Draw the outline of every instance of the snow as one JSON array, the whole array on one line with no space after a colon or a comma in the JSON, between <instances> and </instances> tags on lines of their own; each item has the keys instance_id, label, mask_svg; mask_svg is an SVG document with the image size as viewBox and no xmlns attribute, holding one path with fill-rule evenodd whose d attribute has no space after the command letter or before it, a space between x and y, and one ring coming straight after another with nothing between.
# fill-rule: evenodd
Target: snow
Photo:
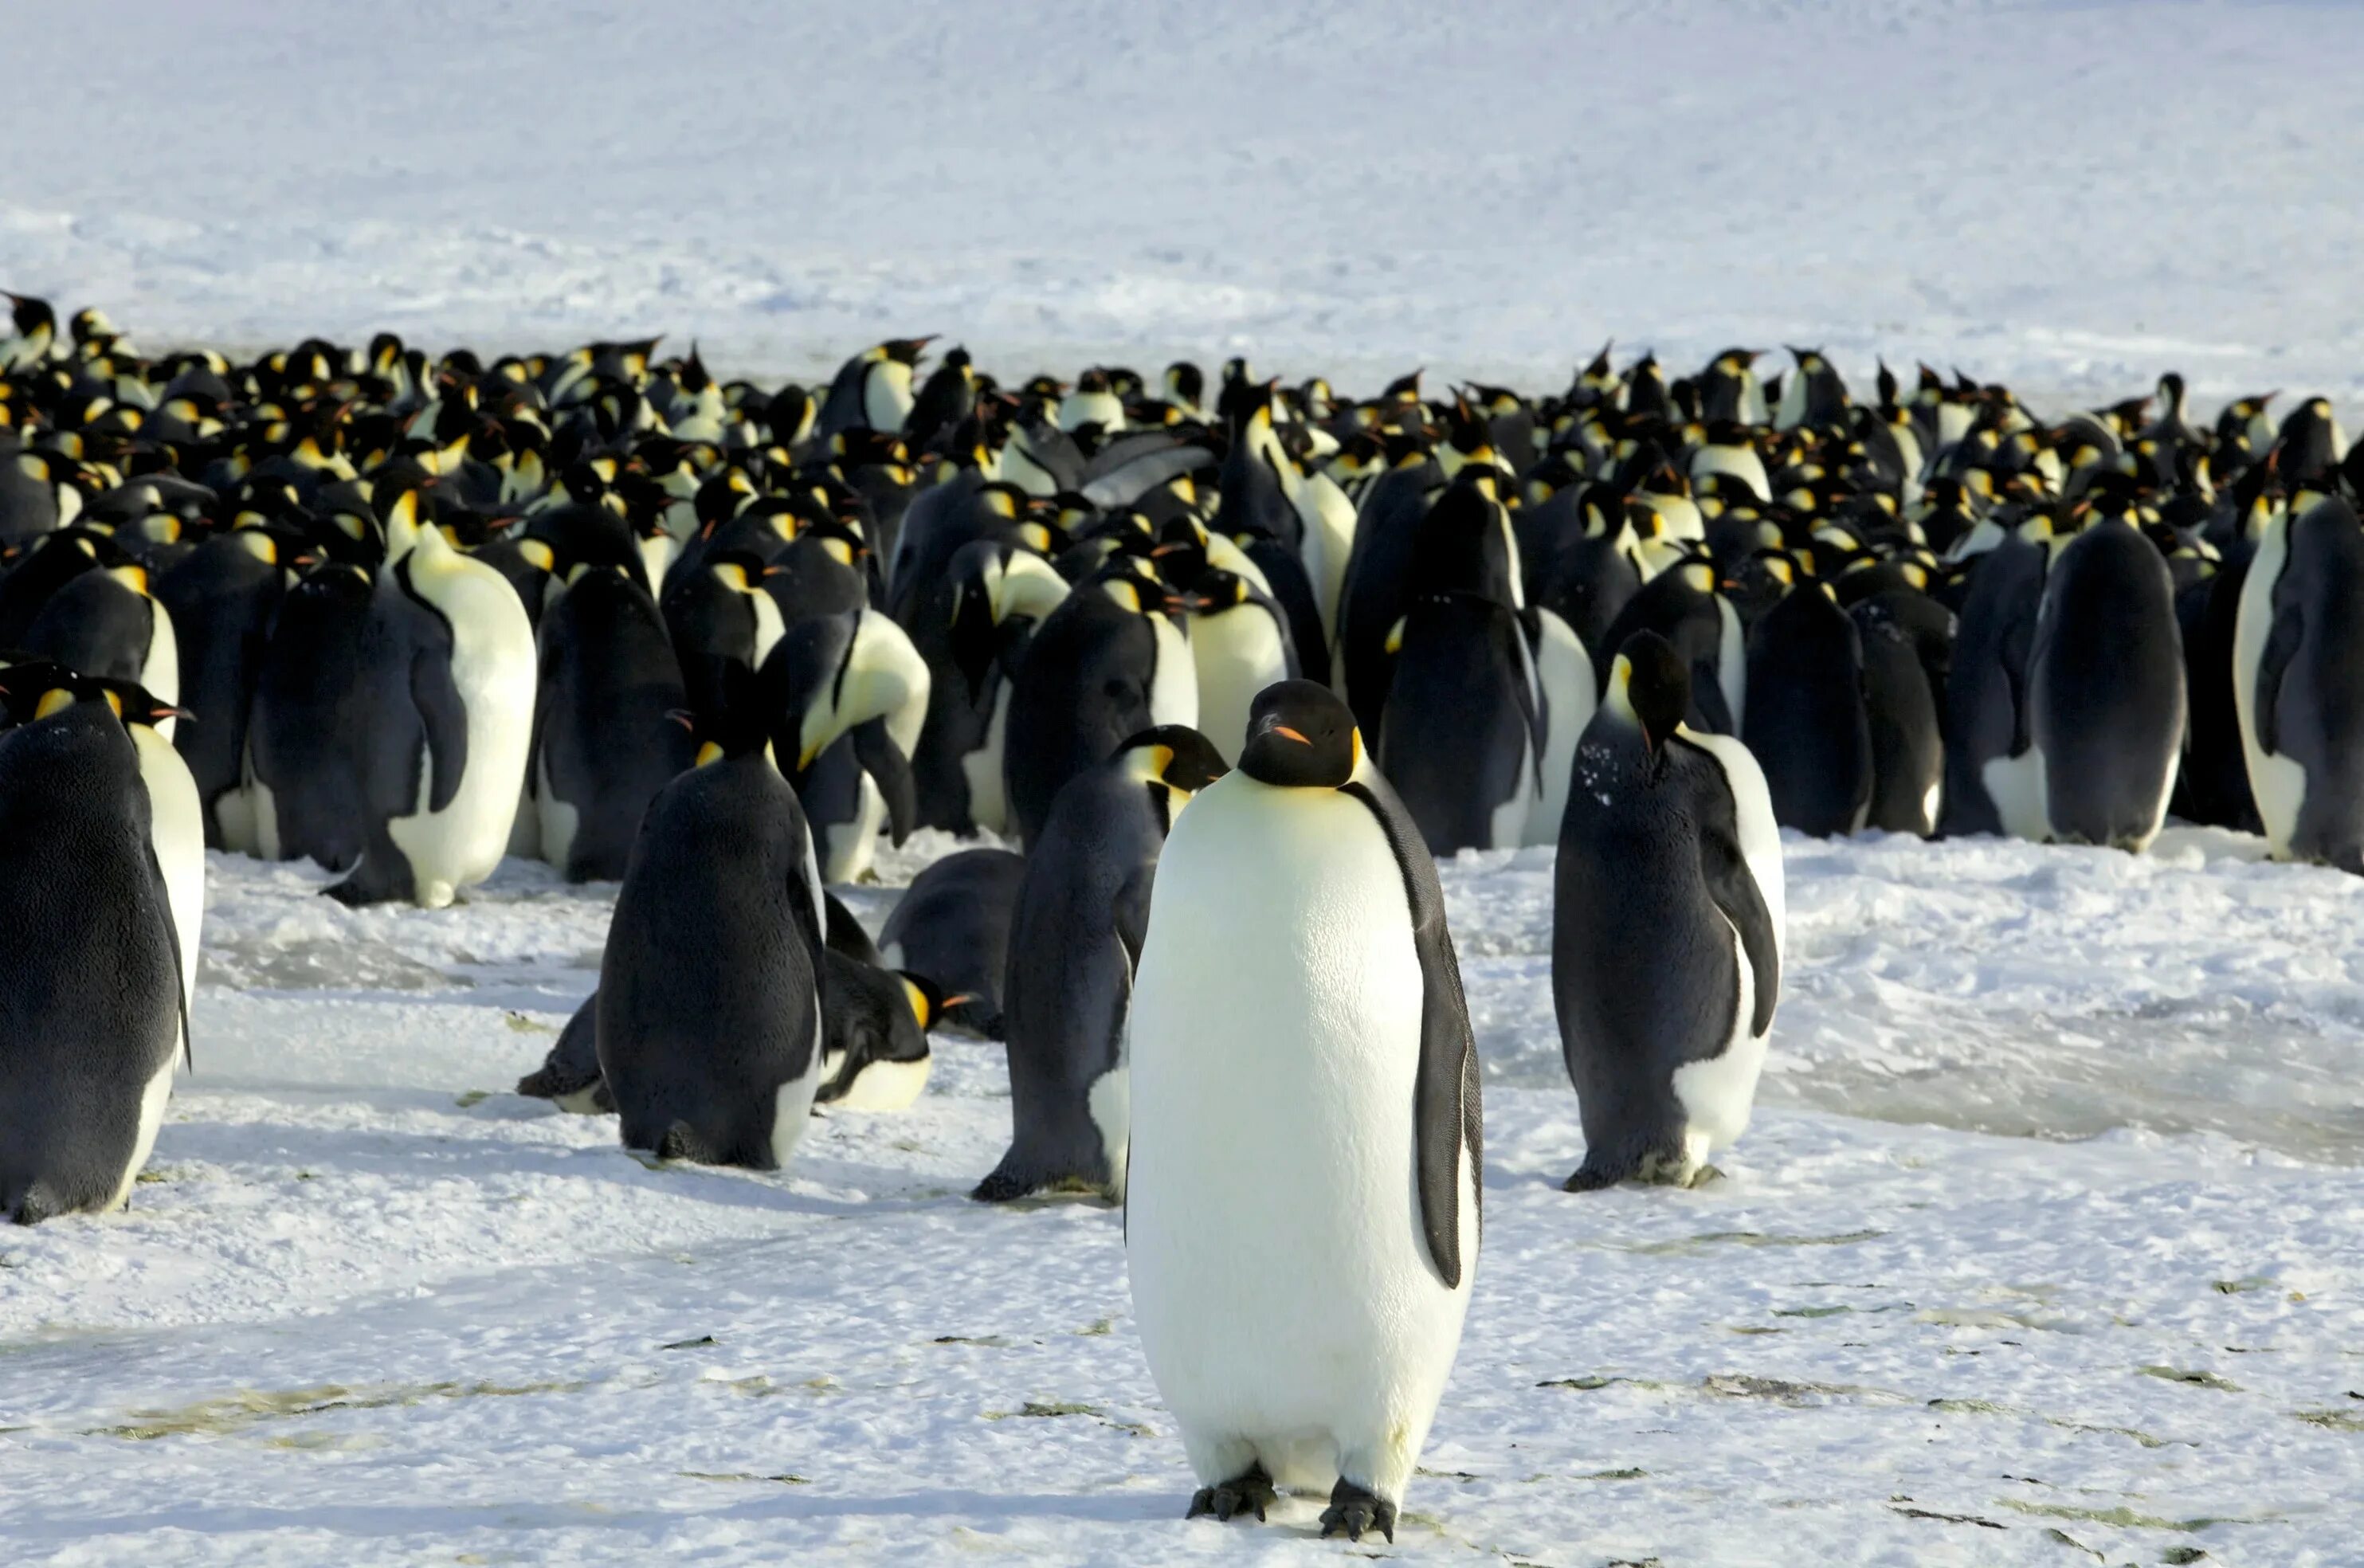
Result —
<instances>
[{"instance_id":1,"label":"snow","mask_svg":"<svg viewBox=\"0 0 2364 1568\"><path fill-rule=\"evenodd\" d=\"M1969 0L1538 0L866 6L440 0L343 7L287 0L0 2L0 55L27 107L0 130L0 285L104 307L144 341L252 346L392 328L429 347L537 348L662 329L730 373L815 378L869 340L937 330L1001 373L1250 352L1261 369L1365 389L1413 365L1552 389L1607 336L1687 370L1729 344L1821 343L1853 380L1922 356L2056 400L2120 397L2180 367L2199 411L2274 385L2364 402L2359 117L2344 111L2364 7ZM2262 861L2257 840L2172 828L2147 857L1993 841L1788 840L1789 980L1755 1127L1701 1192L1558 1193L1581 1145L1549 1010L1549 854L1468 856L1443 872L1489 1077L1487 1243L1462 1355L1391 1556L1416 1562L1690 1563L2364 1562L2364 883ZM612 1129L508 1094L593 982L612 895L516 862L453 909L345 911L309 871L213 856L195 1056L129 1213L0 1236L0 1556L48 1563L1038 1562L1330 1561L1302 1502L1263 1529L1182 1523L1190 1480L1132 1336L1116 1215L1080 1201L988 1211L962 1195L1001 1151L1009 1108L998 1049L944 1037L931 1089L909 1113L825 1118L782 1177L643 1166ZM849 896L874 930L913 869L951 846L927 835Z\"/></svg>"},{"instance_id":2,"label":"snow","mask_svg":"<svg viewBox=\"0 0 2364 1568\"><path fill-rule=\"evenodd\" d=\"M186 1563L930 1561L976 1554L1071 1564L1331 1559L1302 1501L1264 1529L1180 1520L1192 1483L1133 1339L1117 1215L1079 1200L988 1210L963 1195L1002 1149L1009 1110L998 1048L942 1035L932 1087L910 1113L822 1119L785 1176L646 1166L614 1144L614 1127L507 1094L591 984L612 887L572 888L518 861L453 909L350 911L317 895L320 873L215 855L195 1051L131 1211L0 1238L0 1533L17 1562ZM1489 1076L1487 1234L1466 1340L1393 1554L1408 1561L2060 1563L2063 1536L2116 1563L2194 1546L2226 1562L2351 1562L2364 1505L2364 1177L2357 1166L2364 885L2329 871L2259 863L2255 840L2179 831L2151 858L1990 840L1788 840L1791 974L1757 1123L1705 1190L1561 1194L1581 1142L1547 1007L1548 855L1466 855L1443 871ZM931 833L882 862L891 884L953 845ZM895 888L847 889L875 929Z\"/></svg>"},{"instance_id":3,"label":"snow","mask_svg":"<svg viewBox=\"0 0 2364 1568\"><path fill-rule=\"evenodd\" d=\"M654 330L702 340L717 367L813 377L881 337L941 330L1002 373L1246 350L1268 369L1367 389L1413 364L1555 388L1609 335L1690 368L1731 344L1821 343L1851 377L1922 355L2042 395L2123 397L2180 366L2200 407L2268 388L2364 393L2364 304L2350 286L2364 217L2351 192L2364 124L2342 110L2364 9L2336 5L2087 3L2083 0L1511 0L1475 10L1419 0L977 4L418 0L359 8L287 0L78 0L72 6L0 3L10 78L61 94L0 130L0 284L92 302L148 338L262 346L307 330L524 349Z\"/></svg>"}]
</instances>

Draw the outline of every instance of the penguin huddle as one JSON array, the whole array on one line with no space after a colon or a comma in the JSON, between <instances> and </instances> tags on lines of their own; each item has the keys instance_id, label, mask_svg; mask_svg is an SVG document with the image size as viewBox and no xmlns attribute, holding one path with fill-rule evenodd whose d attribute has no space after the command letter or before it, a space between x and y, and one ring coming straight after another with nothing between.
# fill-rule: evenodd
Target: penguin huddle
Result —
<instances>
[{"instance_id":1,"label":"penguin huddle","mask_svg":"<svg viewBox=\"0 0 2364 1568\"><path fill-rule=\"evenodd\" d=\"M1121 1204L1143 1343L1200 1481L1191 1514L1261 1516L1279 1489L1326 1492L1323 1532L1389 1537L1457 1345L1478 1256L1482 1126L1476 1052L1434 857L1554 845L1553 997L1586 1143L1568 1189L1700 1182L1746 1126L1781 987L1780 832L1978 833L2145 849L2169 814L2265 832L2275 854L2364 871L2364 461L2318 398L2275 422L2249 398L2202 430L2170 374L2153 396L2047 423L2005 389L1928 371L1861 404L1818 350L1774 376L1737 348L1688 377L1602 350L1556 395L1402 378L1368 398L1187 364L1004 383L922 337L867 348L820 389L727 381L647 339L498 358L313 339L240 363L208 351L143 356L104 317L12 296L0 367L0 898L47 961L0 984L0 1212L23 1222L123 1202L186 1051L206 848L319 864L342 902L452 905L513 853L619 887L598 984L520 1092L618 1119L621 1141L650 1158L782 1169L816 1114L901 1110L924 1093L937 1026L1001 1041L1010 1067L1011 1143L973 1195L1000 1205L1067 1191ZM831 894L917 829L990 838L921 872L875 940ZM57 979L109 975L103 1008Z\"/></svg>"}]
</instances>

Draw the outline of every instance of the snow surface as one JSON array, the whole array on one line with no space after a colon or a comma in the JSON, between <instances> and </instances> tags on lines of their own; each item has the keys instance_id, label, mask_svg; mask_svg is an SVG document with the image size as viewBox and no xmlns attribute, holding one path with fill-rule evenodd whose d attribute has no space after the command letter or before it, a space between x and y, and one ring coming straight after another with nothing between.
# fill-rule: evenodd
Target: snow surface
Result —
<instances>
[{"instance_id":1,"label":"snow surface","mask_svg":"<svg viewBox=\"0 0 2364 1568\"><path fill-rule=\"evenodd\" d=\"M1422 0L961 4L778 5L766 0L418 0L362 6L301 0L0 0L0 63L27 106L0 129L0 285L100 305L147 339L262 346L316 330L354 340L388 327L426 343L542 348L642 331L701 338L718 368L812 376L881 337L940 330L1002 373L1247 350L1266 368L1366 390L1415 363L1556 389L1604 337L1653 344L1683 371L1733 344L1821 343L1850 375L1924 356L2041 395L2123 397L2180 366L2200 407L2273 387L2364 396L2364 298L2351 286L2364 239L2364 120L2347 108L2364 6L2047 0L1511 0L1474 7Z\"/></svg>"},{"instance_id":2,"label":"snow surface","mask_svg":"<svg viewBox=\"0 0 2364 1568\"><path fill-rule=\"evenodd\" d=\"M195 1077L183 1082L129 1214L59 1221L0 1240L0 1533L10 1562L184 1563L1023 1561L1115 1564L1333 1560L1352 1549L1313 1540L1315 1504L1292 1501L1266 1529L1180 1519L1192 1482L1134 1340L1116 1213L1078 1200L987 1210L962 1195L1001 1151L1009 1112L999 1048L942 1035L935 1084L912 1112L822 1120L785 1177L645 1165L615 1146L615 1126L507 1094L592 984L613 888L572 888L519 861L454 909L351 911L317 895L318 873L214 855ZM1466 1340L1395 1549L1402 1561L1544 1563L2058 1562L2158 1562L2193 1547L2225 1563L2355 1563L2364 1551L2363 883L2325 871L2258 863L2255 840L2182 833L2150 858L2000 841L1789 840L1791 974L1758 1122L1706 1190L1561 1194L1581 1144L1548 1010L1548 857L1467 855L1443 871L1489 1076L1486 1241ZM883 863L895 883L952 845L931 833ZM875 929L896 892L864 886L852 898Z\"/></svg>"}]
</instances>

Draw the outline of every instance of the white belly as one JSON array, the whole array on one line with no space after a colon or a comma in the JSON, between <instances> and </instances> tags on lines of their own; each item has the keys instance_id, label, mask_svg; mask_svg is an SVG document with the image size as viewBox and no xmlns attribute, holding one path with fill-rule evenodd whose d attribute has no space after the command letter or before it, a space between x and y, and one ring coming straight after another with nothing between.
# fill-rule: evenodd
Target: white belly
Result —
<instances>
[{"instance_id":1,"label":"white belly","mask_svg":"<svg viewBox=\"0 0 2364 1568\"><path fill-rule=\"evenodd\" d=\"M177 640L168 610L160 602L151 599L151 637L139 684L163 705L171 706L179 703ZM158 734L170 742L176 728L177 718L166 718L155 727Z\"/></svg>"},{"instance_id":2,"label":"white belly","mask_svg":"<svg viewBox=\"0 0 2364 1568\"><path fill-rule=\"evenodd\" d=\"M428 908L447 906L458 891L489 877L506 851L523 788L534 706L537 673L532 633L512 589L489 568L467 562L489 580L448 613L455 631L451 672L466 715L468 755L454 798L440 811L427 810L429 769L423 767L418 811L389 821L388 833L413 870L416 902Z\"/></svg>"},{"instance_id":3,"label":"white belly","mask_svg":"<svg viewBox=\"0 0 2364 1568\"><path fill-rule=\"evenodd\" d=\"M873 865L876 840L888 817L882 792L865 772L859 779L857 806L852 819L825 827L822 876L830 884L856 882Z\"/></svg>"},{"instance_id":4,"label":"white belly","mask_svg":"<svg viewBox=\"0 0 2364 1568\"><path fill-rule=\"evenodd\" d=\"M1006 679L998 684L983 745L961 758L961 767L968 784L971 817L976 828L997 834L1005 834L1009 830L1003 770L1007 720L1011 685Z\"/></svg>"},{"instance_id":5,"label":"white belly","mask_svg":"<svg viewBox=\"0 0 2364 1568\"><path fill-rule=\"evenodd\" d=\"M783 1084L776 1092L775 1122L771 1141L773 1153L780 1170L787 1170L794 1151L810 1123L815 1096L822 1078L822 1054L823 1022L817 984L813 1002L813 1030L814 1051L811 1063L804 1074Z\"/></svg>"},{"instance_id":6,"label":"white belly","mask_svg":"<svg viewBox=\"0 0 2364 1568\"><path fill-rule=\"evenodd\" d=\"M1227 765L1235 764L1244 740L1251 707L1256 695L1270 684L1287 678L1287 654L1276 619L1256 605L1242 605L1213 615L1193 617L1189 643L1198 693L1199 728L1214 745Z\"/></svg>"},{"instance_id":7,"label":"white belly","mask_svg":"<svg viewBox=\"0 0 2364 1568\"><path fill-rule=\"evenodd\" d=\"M176 1054L167 1060L143 1088L134 1146L115 1194L107 1207L119 1209L127 1206L137 1177L151 1153L170 1096L172 1082L179 1058Z\"/></svg>"},{"instance_id":8,"label":"white belly","mask_svg":"<svg viewBox=\"0 0 2364 1568\"><path fill-rule=\"evenodd\" d=\"M1128 1261L1137 1318L1148 1362L1204 1481L1222 1480L1259 1457L1281 1485L1325 1488L1343 1467L1385 1496L1399 1496L1422 1441L1456 1350L1475 1262L1474 1207L1464 1207L1464 1284L1448 1292L1425 1251L1414 1166L1412 1113L1422 986L1400 873L1374 817L1355 798L1331 791L1277 791L1234 773L1202 794L1178 817L1160 867L1132 1012Z\"/></svg>"},{"instance_id":9,"label":"white belly","mask_svg":"<svg viewBox=\"0 0 2364 1568\"><path fill-rule=\"evenodd\" d=\"M192 1004L202 935L205 885L204 814L200 797L185 763L160 730L136 726L130 728L151 810L151 841L162 871L179 951L184 1007Z\"/></svg>"},{"instance_id":10,"label":"white belly","mask_svg":"<svg viewBox=\"0 0 2364 1568\"><path fill-rule=\"evenodd\" d=\"M1739 979L1738 1002L1728 1043L1718 1057L1685 1064L1674 1073L1673 1088L1686 1116L1687 1177L1706 1162L1711 1153L1735 1143L1748 1127L1755 1093L1766 1057L1769 1036L1751 1036L1756 997L1755 975L1734 927L1730 937Z\"/></svg>"},{"instance_id":11,"label":"white belly","mask_svg":"<svg viewBox=\"0 0 2364 1568\"><path fill-rule=\"evenodd\" d=\"M2033 744L2018 758L1993 757L1981 766L1981 778L1998 812L2001 826L2005 835L2046 843L2052 837L2048 815L2048 788L2046 762L2042 749Z\"/></svg>"},{"instance_id":12,"label":"white belly","mask_svg":"<svg viewBox=\"0 0 2364 1568\"><path fill-rule=\"evenodd\" d=\"M907 1108L920 1096L931 1076L931 1057L924 1057L915 1062L875 1061L865 1065L844 1095L830 1103L830 1110L892 1111Z\"/></svg>"},{"instance_id":13,"label":"white belly","mask_svg":"<svg viewBox=\"0 0 2364 1568\"><path fill-rule=\"evenodd\" d=\"M1178 724L1195 727L1199 722L1199 696L1194 662L1184 633L1164 614L1153 613L1148 617L1156 637L1156 663L1149 696L1152 724L1158 725Z\"/></svg>"},{"instance_id":14,"label":"white belly","mask_svg":"<svg viewBox=\"0 0 2364 1568\"><path fill-rule=\"evenodd\" d=\"M2238 606L2233 660L2233 682L2237 719L2248 780L2272 855L2287 858L2305 795L2306 780L2303 767L2291 758L2265 751L2258 739L2257 703L2258 675L2272 628L2274 591L2287 564L2289 518L2281 516L2267 525L2244 583Z\"/></svg>"},{"instance_id":15,"label":"white belly","mask_svg":"<svg viewBox=\"0 0 2364 1568\"><path fill-rule=\"evenodd\" d=\"M563 873L568 862L572 843L579 827L579 810L552 794L545 758L536 758L534 769L537 785L533 798L520 806L520 828L512 834L511 853L530 852L516 842L519 832L525 831L525 815L530 809L536 840L530 851Z\"/></svg>"}]
</instances>

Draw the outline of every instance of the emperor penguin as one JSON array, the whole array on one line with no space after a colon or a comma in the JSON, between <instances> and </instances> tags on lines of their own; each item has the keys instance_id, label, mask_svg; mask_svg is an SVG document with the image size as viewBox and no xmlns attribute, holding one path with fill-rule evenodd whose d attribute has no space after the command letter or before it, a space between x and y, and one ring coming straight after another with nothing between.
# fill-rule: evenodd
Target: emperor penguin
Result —
<instances>
[{"instance_id":1,"label":"emperor penguin","mask_svg":"<svg viewBox=\"0 0 2364 1568\"><path fill-rule=\"evenodd\" d=\"M0 966L0 1218L26 1226L64 1214L123 1207L153 1145L170 1093L175 1057L187 1051L184 960L178 951L170 884L159 861L139 749L118 712L122 697L100 684L40 662L0 670L0 695L17 727L0 734L0 907L9 911L8 962Z\"/></svg>"},{"instance_id":2,"label":"emperor penguin","mask_svg":"<svg viewBox=\"0 0 2364 1568\"><path fill-rule=\"evenodd\" d=\"M1256 695L1272 684L1298 674L1295 647L1285 613L1271 598L1237 573L1210 569L1196 577L1187 602L1189 610L1188 642L1197 684L1199 728L1215 746L1228 766L1235 761L1245 734L1249 710Z\"/></svg>"},{"instance_id":3,"label":"emperor penguin","mask_svg":"<svg viewBox=\"0 0 2364 1568\"><path fill-rule=\"evenodd\" d=\"M1129 736L1167 723L1195 726L1198 705L1195 670L1182 635L1167 617L1164 586L1120 562L1087 578L1042 621L1029 644L1010 695L1004 753L1009 828L1029 845L1043 831L1057 794L1068 780L1109 757Z\"/></svg>"},{"instance_id":4,"label":"emperor penguin","mask_svg":"<svg viewBox=\"0 0 2364 1568\"><path fill-rule=\"evenodd\" d=\"M931 673L902 628L880 612L864 607L840 614L808 616L788 628L764 670L782 706L777 742L783 751L793 744L797 761L789 776L805 802L826 882L852 882L870 868L880 828L891 824L896 843L909 832L917 806L910 761L917 749L930 698Z\"/></svg>"},{"instance_id":5,"label":"emperor penguin","mask_svg":"<svg viewBox=\"0 0 2364 1568\"><path fill-rule=\"evenodd\" d=\"M982 829L998 834L1009 829L1004 757L1012 686L1035 628L1069 595L1069 585L1048 561L1011 540L976 539L956 550L942 581L915 597L898 618L930 668L929 709L912 761L920 824L965 835Z\"/></svg>"},{"instance_id":6,"label":"emperor penguin","mask_svg":"<svg viewBox=\"0 0 2364 1568\"><path fill-rule=\"evenodd\" d=\"M179 698L178 645L170 613L151 593L146 567L128 562L81 573L50 596L22 638L23 650L87 676L132 682L170 705ZM160 731L169 741L174 724L168 717Z\"/></svg>"},{"instance_id":7,"label":"emperor penguin","mask_svg":"<svg viewBox=\"0 0 2364 1568\"><path fill-rule=\"evenodd\" d=\"M2045 757L2031 730L2029 706L2029 666L2049 562L2049 535L2039 518L2002 533L2001 542L1979 557L1960 612L1958 635L1945 690L1945 777L1940 829L1945 835L2004 834L2041 842L2050 837Z\"/></svg>"},{"instance_id":8,"label":"emperor penguin","mask_svg":"<svg viewBox=\"0 0 2364 1568\"><path fill-rule=\"evenodd\" d=\"M822 951L822 1073L815 1106L862 1111L901 1110L915 1102L930 1079L932 1057L928 1036L951 1001L920 977L886 970L831 948Z\"/></svg>"},{"instance_id":9,"label":"emperor penguin","mask_svg":"<svg viewBox=\"0 0 2364 1568\"><path fill-rule=\"evenodd\" d=\"M260 661L242 767L242 817L253 826L253 852L267 862L308 857L324 869L342 873L361 859L368 809L363 775L373 721L362 700L375 581L367 567L331 562L312 568L286 593Z\"/></svg>"},{"instance_id":10,"label":"emperor penguin","mask_svg":"<svg viewBox=\"0 0 2364 1568\"><path fill-rule=\"evenodd\" d=\"M1779 992L1785 906L1781 851L1770 795L1749 750L1737 740L1688 728L1689 665L1664 638L1644 631L1627 641L1613 661L1604 701L1580 743L1558 846L1554 884L1553 990L1566 1063L1578 1093L1587 1152L1567 1190L1589 1191L1632 1179L1689 1186L1709 1173L1708 1158L1745 1131Z\"/></svg>"},{"instance_id":11,"label":"emperor penguin","mask_svg":"<svg viewBox=\"0 0 2364 1568\"><path fill-rule=\"evenodd\" d=\"M1596 652L1596 662L1604 664L1632 636L1647 629L1668 640L1690 665L1690 711L1687 720L1694 728L1734 737L1742 733L1745 714L1747 663L1745 629L1737 608L1724 592L1712 562L1702 557L1686 557L1653 576L1631 597L1610 624ZM1605 689L1606 667L1600 672Z\"/></svg>"},{"instance_id":12,"label":"emperor penguin","mask_svg":"<svg viewBox=\"0 0 2364 1568\"><path fill-rule=\"evenodd\" d=\"M1006 1202L1045 1190L1084 1190L1121 1201L1124 1195L1130 1096L1123 1040L1158 859L1173 824L1194 795L1224 773L1226 764L1207 738L1186 727L1164 725L1130 737L1110 759L1073 778L1062 789L1023 865L1008 937L1009 966L1002 990L1003 1021L1011 1086L1012 1141L1000 1162L970 1195L982 1202Z\"/></svg>"},{"instance_id":13,"label":"emperor penguin","mask_svg":"<svg viewBox=\"0 0 2364 1568\"><path fill-rule=\"evenodd\" d=\"M1280 1487L1328 1493L1322 1533L1393 1535L1399 1511L1457 1350L1478 1255L1482 1138L1478 1061L1440 884L1416 828L1365 751L1346 703L1314 683L1292 680L1259 695L1238 770L1204 791L1177 821L1161 859L1133 989L1130 1040L1132 1106L1126 1222L1130 1284L1143 1351L1200 1484L1188 1511L1224 1518L1263 1511Z\"/></svg>"},{"instance_id":14,"label":"emperor penguin","mask_svg":"<svg viewBox=\"0 0 2364 1568\"><path fill-rule=\"evenodd\" d=\"M1011 928L1027 866L1025 858L1007 850L981 847L957 851L930 864L914 878L884 923L877 942L882 965L924 979L941 994L946 1025L992 1040L1004 1038L1003 997Z\"/></svg>"},{"instance_id":15,"label":"emperor penguin","mask_svg":"<svg viewBox=\"0 0 2364 1568\"><path fill-rule=\"evenodd\" d=\"M545 612L541 634L540 684L530 779L539 833L535 851L572 882L620 880L643 813L657 792L692 762L694 746L674 717L687 702L684 679L656 604L644 584L622 565L577 565L571 581Z\"/></svg>"},{"instance_id":16,"label":"emperor penguin","mask_svg":"<svg viewBox=\"0 0 2364 1568\"><path fill-rule=\"evenodd\" d=\"M413 536L379 576L363 654L362 699L369 727L364 783L368 814L361 862L327 893L350 906L405 898L429 909L447 906L461 890L483 881L499 865L522 795L531 736L537 679L534 636L518 596L499 573L454 549L436 526L396 526L389 539Z\"/></svg>"},{"instance_id":17,"label":"emperor penguin","mask_svg":"<svg viewBox=\"0 0 2364 1568\"><path fill-rule=\"evenodd\" d=\"M597 1053L602 1077L620 1115L623 1145L666 1158L775 1171L786 1164L805 1130L822 1075L821 967L827 918L811 840L797 795L772 761L768 719L742 667L726 664L714 682L700 684L697 764L657 793L641 824L611 919L596 1001Z\"/></svg>"},{"instance_id":18,"label":"emperor penguin","mask_svg":"<svg viewBox=\"0 0 2364 1568\"><path fill-rule=\"evenodd\" d=\"M2187 697L2171 571L2155 545L2124 517L2104 517L2091 523L2057 552L2047 575L2028 664L2028 725L2034 748L2043 757L2046 826L2054 839L2142 851L2159 831L2174 785L2186 730Z\"/></svg>"},{"instance_id":19,"label":"emperor penguin","mask_svg":"<svg viewBox=\"0 0 2364 1568\"><path fill-rule=\"evenodd\" d=\"M2364 529L2347 501L2332 496L2294 516L2279 515L2268 525L2242 584L2234 647L2234 692L2248 776L2274 859L2316 862L2364 874Z\"/></svg>"},{"instance_id":20,"label":"emperor penguin","mask_svg":"<svg viewBox=\"0 0 2364 1568\"><path fill-rule=\"evenodd\" d=\"M176 729L173 739L188 764L205 810L206 843L210 847L251 853L257 847L251 804L241 784L250 719L270 634L293 576L296 555L291 540L276 530L243 527L206 541L155 583L156 595L173 623L181 677L180 701L203 718Z\"/></svg>"},{"instance_id":21,"label":"emperor penguin","mask_svg":"<svg viewBox=\"0 0 2364 1568\"><path fill-rule=\"evenodd\" d=\"M909 339L891 339L876 345L847 361L834 377L819 412L815 435L823 441L848 429L867 428L889 435L899 433L915 403L912 383L915 368L931 336Z\"/></svg>"},{"instance_id":22,"label":"emperor penguin","mask_svg":"<svg viewBox=\"0 0 2364 1568\"><path fill-rule=\"evenodd\" d=\"M1792 586L1757 622L1749 634L1749 698L1742 738L1765 774L1777 823L1819 838L1859 832L1868 819L1874 791L1874 758L1869 715L1865 698L1863 638L1851 616L1838 606L1823 581L1810 578Z\"/></svg>"}]
</instances>

